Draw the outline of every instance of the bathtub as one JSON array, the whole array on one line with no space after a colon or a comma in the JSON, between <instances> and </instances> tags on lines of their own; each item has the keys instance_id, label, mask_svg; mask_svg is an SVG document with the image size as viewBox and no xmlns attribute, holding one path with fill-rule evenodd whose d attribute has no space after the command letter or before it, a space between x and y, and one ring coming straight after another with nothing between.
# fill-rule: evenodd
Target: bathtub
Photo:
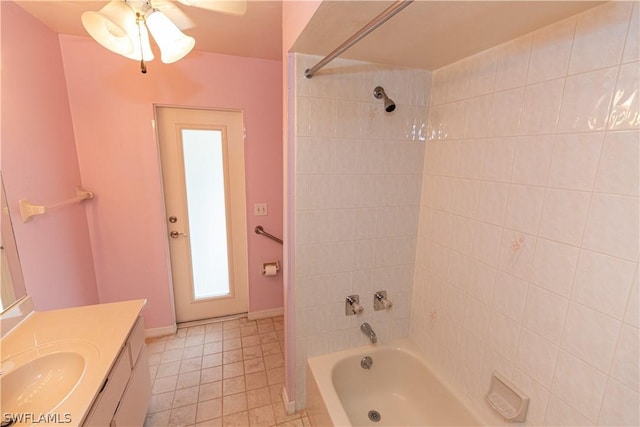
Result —
<instances>
[{"instance_id":1,"label":"bathtub","mask_svg":"<svg viewBox=\"0 0 640 427\"><path fill-rule=\"evenodd\" d=\"M308 359L306 383L307 409L312 425L319 426L471 426L483 425L479 417L461 403L454 395L432 372L410 341L402 340L388 346L370 345L315 357ZM370 369L361 368L361 359L369 355L373 362Z\"/></svg>"}]
</instances>

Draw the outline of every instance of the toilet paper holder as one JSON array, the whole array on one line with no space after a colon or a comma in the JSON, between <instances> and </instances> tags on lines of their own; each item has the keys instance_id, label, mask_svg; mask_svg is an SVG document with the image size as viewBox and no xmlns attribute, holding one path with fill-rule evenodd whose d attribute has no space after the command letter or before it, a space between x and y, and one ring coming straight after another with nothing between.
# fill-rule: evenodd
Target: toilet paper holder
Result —
<instances>
[{"instance_id":1,"label":"toilet paper holder","mask_svg":"<svg viewBox=\"0 0 640 427\"><path fill-rule=\"evenodd\" d=\"M266 273L269 271L273 271L273 267L275 267L275 271L276 275L280 270L280 266L279 261L271 261L273 262L269 262L263 263L262 268L262 274L266 276L271 274Z\"/></svg>"}]
</instances>

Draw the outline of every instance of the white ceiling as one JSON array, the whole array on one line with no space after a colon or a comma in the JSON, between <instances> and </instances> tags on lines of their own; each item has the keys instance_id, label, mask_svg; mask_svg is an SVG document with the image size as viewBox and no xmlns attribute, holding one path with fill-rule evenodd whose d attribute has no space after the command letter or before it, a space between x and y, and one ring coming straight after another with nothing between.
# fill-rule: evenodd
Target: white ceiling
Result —
<instances>
[{"instance_id":1,"label":"white ceiling","mask_svg":"<svg viewBox=\"0 0 640 427\"><path fill-rule=\"evenodd\" d=\"M345 58L433 70L595 6L603 1L445 1L417 0L341 56ZM282 1L249 0L246 15L232 16L173 3L174 13L167 12L172 18L181 12L196 25L183 31L196 38L196 49L224 54L277 60L281 59ZM393 1L328 1L324 0L291 50L298 52L325 56L390 5ZM80 21L81 13L87 10L99 10L107 1L70 1L52 0L32 1L16 2L58 33L87 35Z\"/></svg>"},{"instance_id":2,"label":"white ceiling","mask_svg":"<svg viewBox=\"0 0 640 427\"><path fill-rule=\"evenodd\" d=\"M174 10L161 9L178 25L182 27L183 19L174 19L181 15L192 21L193 28L182 30L196 39L196 50L220 53L229 55L267 59L280 60L282 47L281 37L282 1L252 0L247 3L247 12L239 17L188 6L175 2L168 3ZM15 2L57 33L89 36L81 23L81 16L84 11L92 10L97 11L109 1L24 0ZM151 0L151 4L155 6L157 2Z\"/></svg>"}]
</instances>

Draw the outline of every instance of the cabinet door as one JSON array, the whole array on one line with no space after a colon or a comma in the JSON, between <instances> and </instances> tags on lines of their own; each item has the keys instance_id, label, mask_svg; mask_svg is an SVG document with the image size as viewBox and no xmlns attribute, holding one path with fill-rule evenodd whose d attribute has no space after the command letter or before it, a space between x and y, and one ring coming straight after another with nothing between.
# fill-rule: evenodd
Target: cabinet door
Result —
<instances>
[{"instance_id":1,"label":"cabinet door","mask_svg":"<svg viewBox=\"0 0 640 427\"><path fill-rule=\"evenodd\" d=\"M98 395L84 426L94 426L103 427L109 425L113 417L123 392L129 379L131 371L129 362L128 349L125 347L117 359L107 379L107 381L103 389Z\"/></svg>"},{"instance_id":2,"label":"cabinet door","mask_svg":"<svg viewBox=\"0 0 640 427\"><path fill-rule=\"evenodd\" d=\"M144 345L141 350L135 367L128 385L121 400L111 426L115 427L122 426L142 426L144 422L149 406L151 397L151 384L147 351Z\"/></svg>"}]
</instances>

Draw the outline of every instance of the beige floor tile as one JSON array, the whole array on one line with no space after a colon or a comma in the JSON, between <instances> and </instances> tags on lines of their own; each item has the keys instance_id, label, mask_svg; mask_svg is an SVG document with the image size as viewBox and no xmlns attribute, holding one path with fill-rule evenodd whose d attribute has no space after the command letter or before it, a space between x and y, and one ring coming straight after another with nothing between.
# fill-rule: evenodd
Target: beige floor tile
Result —
<instances>
[{"instance_id":1,"label":"beige floor tile","mask_svg":"<svg viewBox=\"0 0 640 427\"><path fill-rule=\"evenodd\" d=\"M153 394L157 394L171 391L175 390L178 377L177 375L173 375L166 377L160 378L156 378L153 383L152 392Z\"/></svg>"},{"instance_id":2,"label":"beige floor tile","mask_svg":"<svg viewBox=\"0 0 640 427\"><path fill-rule=\"evenodd\" d=\"M284 382L279 384L269 385L269 387L271 395L271 399L273 403L280 402L282 405L282 394L284 386Z\"/></svg>"},{"instance_id":3,"label":"beige floor tile","mask_svg":"<svg viewBox=\"0 0 640 427\"><path fill-rule=\"evenodd\" d=\"M302 420L304 427L312 427L312 425L308 416L304 416L306 417L302 417Z\"/></svg>"},{"instance_id":4,"label":"beige floor tile","mask_svg":"<svg viewBox=\"0 0 640 427\"><path fill-rule=\"evenodd\" d=\"M263 334L263 333L275 331L274 324L271 322L268 323L262 324L258 324L258 330L259 334Z\"/></svg>"},{"instance_id":5,"label":"beige floor tile","mask_svg":"<svg viewBox=\"0 0 640 427\"><path fill-rule=\"evenodd\" d=\"M199 385L200 381L201 371L196 371L192 372L188 372L179 374L177 380L176 389L188 388L194 386Z\"/></svg>"},{"instance_id":6,"label":"beige floor tile","mask_svg":"<svg viewBox=\"0 0 640 427\"><path fill-rule=\"evenodd\" d=\"M202 363L202 368L208 368L216 366L221 366L222 364L222 353L217 353L213 354L208 354L203 356Z\"/></svg>"},{"instance_id":7,"label":"beige floor tile","mask_svg":"<svg viewBox=\"0 0 640 427\"><path fill-rule=\"evenodd\" d=\"M301 421L300 414L296 413L292 414L291 415L287 414L286 410L282 402L272 403L272 406L277 423L279 424L296 419L300 419L300 423Z\"/></svg>"},{"instance_id":8,"label":"beige floor tile","mask_svg":"<svg viewBox=\"0 0 640 427\"><path fill-rule=\"evenodd\" d=\"M178 374L181 362L182 361L178 360L177 361L161 364L158 366L156 376L158 378L165 377Z\"/></svg>"},{"instance_id":9,"label":"beige floor tile","mask_svg":"<svg viewBox=\"0 0 640 427\"><path fill-rule=\"evenodd\" d=\"M260 407L249 410L249 425L259 427L267 427L271 426L275 424L275 416L271 405L266 405Z\"/></svg>"},{"instance_id":10,"label":"beige floor tile","mask_svg":"<svg viewBox=\"0 0 640 427\"><path fill-rule=\"evenodd\" d=\"M223 339L226 340L240 338L241 336L241 331L238 327L238 329L224 330L223 333Z\"/></svg>"},{"instance_id":11,"label":"beige floor tile","mask_svg":"<svg viewBox=\"0 0 640 427\"><path fill-rule=\"evenodd\" d=\"M205 333L206 325L200 325L196 326L188 327L187 331L187 335L188 337L196 335L202 335Z\"/></svg>"},{"instance_id":12,"label":"beige floor tile","mask_svg":"<svg viewBox=\"0 0 640 427\"><path fill-rule=\"evenodd\" d=\"M209 400L198 403L197 408L196 422L201 422L218 418L222 417L222 399L218 398L218 399Z\"/></svg>"},{"instance_id":13,"label":"beige floor tile","mask_svg":"<svg viewBox=\"0 0 640 427\"><path fill-rule=\"evenodd\" d=\"M159 365L155 364L157 365L149 365L149 371L150 377L153 381L157 375L158 367Z\"/></svg>"},{"instance_id":14,"label":"beige floor tile","mask_svg":"<svg viewBox=\"0 0 640 427\"><path fill-rule=\"evenodd\" d=\"M239 362L243 360L243 354L242 349L237 349L235 350L224 351L223 354L223 364L226 364Z\"/></svg>"},{"instance_id":15,"label":"beige floor tile","mask_svg":"<svg viewBox=\"0 0 640 427\"><path fill-rule=\"evenodd\" d=\"M222 366L215 366L217 367L208 368L201 370L201 384L222 380Z\"/></svg>"},{"instance_id":16,"label":"beige floor tile","mask_svg":"<svg viewBox=\"0 0 640 427\"><path fill-rule=\"evenodd\" d=\"M175 408L189 405L194 404L198 402L199 386L192 386L192 387L176 390L174 399L172 407Z\"/></svg>"},{"instance_id":17,"label":"beige floor tile","mask_svg":"<svg viewBox=\"0 0 640 427\"><path fill-rule=\"evenodd\" d=\"M200 345L189 346L184 348L183 355L183 359L185 359L197 357L201 357L203 354L203 344L198 344Z\"/></svg>"},{"instance_id":18,"label":"beige floor tile","mask_svg":"<svg viewBox=\"0 0 640 427\"><path fill-rule=\"evenodd\" d=\"M169 425L170 410L160 412L148 414L145 419L144 424L145 427L164 427Z\"/></svg>"},{"instance_id":19,"label":"beige floor tile","mask_svg":"<svg viewBox=\"0 0 640 427\"><path fill-rule=\"evenodd\" d=\"M262 351L264 356L278 354L282 353L280 346L278 342L270 342L272 343L262 344Z\"/></svg>"},{"instance_id":20,"label":"beige floor tile","mask_svg":"<svg viewBox=\"0 0 640 427\"><path fill-rule=\"evenodd\" d=\"M245 412L240 412L235 414L224 416L222 418L222 423L223 427L248 427L248 411L243 411Z\"/></svg>"},{"instance_id":21,"label":"beige floor tile","mask_svg":"<svg viewBox=\"0 0 640 427\"><path fill-rule=\"evenodd\" d=\"M187 426L195 423L196 415L196 406L198 405L192 404L194 405L185 406L177 408L172 409L170 414L169 421L169 426Z\"/></svg>"},{"instance_id":22,"label":"beige floor tile","mask_svg":"<svg viewBox=\"0 0 640 427\"><path fill-rule=\"evenodd\" d=\"M149 354L160 353L164 351L166 345L166 341L157 341L153 342L147 343L147 347Z\"/></svg>"},{"instance_id":23,"label":"beige floor tile","mask_svg":"<svg viewBox=\"0 0 640 427\"><path fill-rule=\"evenodd\" d=\"M273 331L271 332L262 333L259 335L261 344L265 344L278 342L277 333Z\"/></svg>"},{"instance_id":24,"label":"beige floor tile","mask_svg":"<svg viewBox=\"0 0 640 427\"><path fill-rule=\"evenodd\" d=\"M245 375L245 379L247 390L251 390L267 386L268 385L268 381L265 371L261 372L258 372Z\"/></svg>"},{"instance_id":25,"label":"beige floor tile","mask_svg":"<svg viewBox=\"0 0 640 427\"><path fill-rule=\"evenodd\" d=\"M179 373L198 371L202 369L202 357L195 357L193 358L183 358L180 364Z\"/></svg>"},{"instance_id":26,"label":"beige floor tile","mask_svg":"<svg viewBox=\"0 0 640 427\"><path fill-rule=\"evenodd\" d=\"M200 345L204 344L205 335L204 334L202 335L198 335L188 336L185 341L185 347L188 347Z\"/></svg>"},{"instance_id":27,"label":"beige floor tile","mask_svg":"<svg viewBox=\"0 0 640 427\"><path fill-rule=\"evenodd\" d=\"M264 357L264 363L265 369L272 369L282 367L284 367L284 358L282 354L275 354L277 355L272 355Z\"/></svg>"},{"instance_id":28,"label":"beige floor tile","mask_svg":"<svg viewBox=\"0 0 640 427\"><path fill-rule=\"evenodd\" d=\"M240 321L239 319L235 319L235 320L224 321L223 324L223 331L225 331L233 329L239 329L240 325Z\"/></svg>"},{"instance_id":29,"label":"beige floor tile","mask_svg":"<svg viewBox=\"0 0 640 427\"><path fill-rule=\"evenodd\" d=\"M246 391L245 382L245 376L239 376L232 378L223 380L222 391L223 389L223 396L225 396L242 392Z\"/></svg>"},{"instance_id":30,"label":"beige floor tile","mask_svg":"<svg viewBox=\"0 0 640 427\"><path fill-rule=\"evenodd\" d=\"M161 362L162 356L163 358L164 353L153 353L155 354L150 354L148 360L149 360L149 364L150 366L154 366L160 364Z\"/></svg>"},{"instance_id":31,"label":"beige floor tile","mask_svg":"<svg viewBox=\"0 0 640 427\"><path fill-rule=\"evenodd\" d=\"M262 356L262 350L261 346L255 346L251 347L243 347L242 352L243 350L243 359L246 360L263 357Z\"/></svg>"},{"instance_id":32,"label":"beige floor tile","mask_svg":"<svg viewBox=\"0 0 640 427\"><path fill-rule=\"evenodd\" d=\"M166 350L162 353L162 357L160 363L161 364L181 360L182 358L183 349L181 348L179 349Z\"/></svg>"},{"instance_id":33,"label":"beige floor tile","mask_svg":"<svg viewBox=\"0 0 640 427\"><path fill-rule=\"evenodd\" d=\"M264 317L266 318L257 319L256 322L259 325L261 325L273 323L273 318L271 317Z\"/></svg>"},{"instance_id":34,"label":"beige floor tile","mask_svg":"<svg viewBox=\"0 0 640 427\"><path fill-rule=\"evenodd\" d=\"M233 350L242 348L242 345L241 338L235 338L227 340L226 338L223 342L223 351Z\"/></svg>"},{"instance_id":35,"label":"beige floor tile","mask_svg":"<svg viewBox=\"0 0 640 427\"><path fill-rule=\"evenodd\" d=\"M246 392L247 396L247 404L249 409L271 404L271 395L268 387L262 387L253 390L249 390Z\"/></svg>"},{"instance_id":36,"label":"beige floor tile","mask_svg":"<svg viewBox=\"0 0 640 427\"><path fill-rule=\"evenodd\" d=\"M237 363L232 363L224 365L223 366L223 378L230 378L242 375L244 374L243 362L235 362Z\"/></svg>"},{"instance_id":37,"label":"beige floor tile","mask_svg":"<svg viewBox=\"0 0 640 427\"><path fill-rule=\"evenodd\" d=\"M260 336L258 335L252 335L250 336L246 336L241 338L243 347L249 347L256 346L260 345Z\"/></svg>"},{"instance_id":38,"label":"beige floor tile","mask_svg":"<svg viewBox=\"0 0 640 427\"><path fill-rule=\"evenodd\" d=\"M217 342L213 342L205 344L204 347L203 354L206 355L218 353L221 353L223 349L222 342L223 341L219 341Z\"/></svg>"},{"instance_id":39,"label":"beige floor tile","mask_svg":"<svg viewBox=\"0 0 640 427\"><path fill-rule=\"evenodd\" d=\"M178 329L175 335L175 337L186 337L187 335L187 329L185 328L182 328Z\"/></svg>"},{"instance_id":40,"label":"beige floor tile","mask_svg":"<svg viewBox=\"0 0 640 427\"><path fill-rule=\"evenodd\" d=\"M222 427L222 417L218 418L217 418L210 420L209 420L202 422L196 424L196 427Z\"/></svg>"},{"instance_id":41,"label":"beige floor tile","mask_svg":"<svg viewBox=\"0 0 640 427\"><path fill-rule=\"evenodd\" d=\"M245 374L247 374L264 371L265 369L265 364L262 358L258 358L256 359L252 359L244 361L244 370Z\"/></svg>"},{"instance_id":42,"label":"beige floor tile","mask_svg":"<svg viewBox=\"0 0 640 427\"><path fill-rule=\"evenodd\" d=\"M251 325L241 325L240 332L241 330L241 335L242 337L254 335L257 335L258 331L256 323Z\"/></svg>"},{"instance_id":43,"label":"beige floor tile","mask_svg":"<svg viewBox=\"0 0 640 427\"><path fill-rule=\"evenodd\" d=\"M170 350L178 349L182 349L184 346L186 338L174 338L167 341L166 342L165 347L165 351Z\"/></svg>"},{"instance_id":44,"label":"beige floor tile","mask_svg":"<svg viewBox=\"0 0 640 427\"><path fill-rule=\"evenodd\" d=\"M242 392L244 393L240 393L227 396L223 396L222 400L223 402L222 404L223 416L243 411L247 411L247 404L246 393Z\"/></svg>"},{"instance_id":45,"label":"beige floor tile","mask_svg":"<svg viewBox=\"0 0 640 427\"><path fill-rule=\"evenodd\" d=\"M268 383L271 384L275 384L284 382L284 368L282 367L280 368L270 369L266 371Z\"/></svg>"},{"instance_id":46,"label":"beige floor tile","mask_svg":"<svg viewBox=\"0 0 640 427\"><path fill-rule=\"evenodd\" d=\"M207 334L210 332L221 332L223 329L222 323L221 322L217 322L215 323L211 323L206 325L205 328L205 334Z\"/></svg>"},{"instance_id":47,"label":"beige floor tile","mask_svg":"<svg viewBox=\"0 0 640 427\"><path fill-rule=\"evenodd\" d=\"M148 413L152 413L165 411L171 409L175 392L171 391L163 393L156 394L152 394L149 408Z\"/></svg>"},{"instance_id":48,"label":"beige floor tile","mask_svg":"<svg viewBox=\"0 0 640 427\"><path fill-rule=\"evenodd\" d=\"M211 383L201 384L199 390L199 394L198 401L204 401L222 397L222 381L216 381Z\"/></svg>"},{"instance_id":49,"label":"beige floor tile","mask_svg":"<svg viewBox=\"0 0 640 427\"><path fill-rule=\"evenodd\" d=\"M223 335L222 331L216 331L214 332L207 332L205 335L205 343L218 342L224 341L223 340Z\"/></svg>"},{"instance_id":50,"label":"beige floor tile","mask_svg":"<svg viewBox=\"0 0 640 427\"><path fill-rule=\"evenodd\" d=\"M278 427L304 427L303 421L302 418L296 418L291 420L280 423L277 424Z\"/></svg>"}]
</instances>

